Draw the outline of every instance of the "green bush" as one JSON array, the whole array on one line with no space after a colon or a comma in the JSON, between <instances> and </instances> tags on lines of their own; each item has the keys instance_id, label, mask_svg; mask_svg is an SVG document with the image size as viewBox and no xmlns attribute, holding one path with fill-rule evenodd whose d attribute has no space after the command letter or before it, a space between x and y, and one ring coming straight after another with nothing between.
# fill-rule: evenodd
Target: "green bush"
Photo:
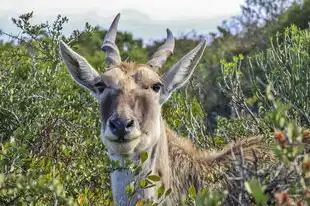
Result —
<instances>
[{"instance_id":1,"label":"green bush","mask_svg":"<svg viewBox=\"0 0 310 206\"><path fill-rule=\"evenodd\" d=\"M22 36L12 36L15 42L7 43L0 43L0 140L0 205L44 205L48 204L75 205L109 205L111 200L109 173L115 164L108 159L99 137L99 106L92 97L74 83L60 59L58 52L58 40L62 39L68 42L100 71L104 71L104 54L99 49L105 32L86 23L84 32L75 31L68 39L61 34L63 24L69 20L60 16L51 24L31 25L32 12L13 20L16 26L22 29ZM223 174L230 182L226 193L204 190L199 194L190 187L185 204L202 205L235 205L239 203L264 205L279 202L283 196L291 198L296 201L309 198L305 195L309 188L309 148L303 141L301 126L309 127L309 59L309 32L292 26L272 40L272 46L265 51L248 57L241 56L235 57L231 61L223 60L221 66L221 73L218 79L222 90L234 111L234 115L229 118L217 117L217 125L214 133L209 132L205 122L206 116L204 96L200 91L205 84L194 80L181 92L173 95L171 99L162 110L167 123L181 135L188 136L198 147L219 149L232 140L255 135L262 135L273 145L277 160L275 165L269 162L257 165L245 164L242 160L236 160ZM142 41L133 39L132 34L120 33L118 39L120 51L123 58L135 59L139 62L145 62L147 58L146 51L153 49L143 47ZM155 177L145 177L144 181L132 186L126 187L130 195L138 187L144 187L159 179ZM219 60L222 50L211 59L202 61L199 71ZM163 188L158 191L160 198L169 194L169 188ZM196 41L187 39L179 42L192 46ZM174 55L168 66L179 57ZM204 74L200 80L208 77ZM140 168L133 165L133 169ZM276 128L275 140L273 137ZM184 51L178 50L177 54Z\"/></svg>"},{"instance_id":2,"label":"green bush","mask_svg":"<svg viewBox=\"0 0 310 206\"><path fill-rule=\"evenodd\" d=\"M255 93L259 100L267 110L271 110L270 104L268 104L262 92L266 87L266 85L271 84L272 88L272 94L283 103L291 105L292 107L288 115L290 119L295 119L300 124L306 126L310 126L310 91L309 82L310 74L309 70L310 66L310 58L309 54L310 50L310 44L309 31L299 29L295 26L288 27L283 34L278 34L276 38L272 40L272 47L266 51L257 55L249 59L249 68L253 86L255 86ZM263 79L258 79L254 72L255 70L259 70L264 74ZM283 39L283 43L279 43L279 39Z\"/></svg>"},{"instance_id":3,"label":"green bush","mask_svg":"<svg viewBox=\"0 0 310 206\"><path fill-rule=\"evenodd\" d=\"M265 166L261 165L256 165L256 169L246 165L240 178L245 182L245 188L238 187L238 182L233 183L233 189L244 197L249 194L253 197L255 202L259 205L277 204L281 205L290 201L293 204L301 203L309 200L308 192L309 188L309 181L308 170L304 165L308 163L309 147L309 142L305 141L301 126L309 127L308 115L310 114L309 107L309 53L309 31L298 29L295 25L285 30L284 34L278 34L276 39L271 39L271 47L265 51L259 53L245 58L243 56L235 57L232 62L222 61L222 74L219 80L220 88L230 97L232 106L235 111L236 119L229 120L235 126L227 127L228 123L224 123L225 127L218 127L219 131L223 131L234 136L245 134L263 134L269 142L274 135L273 145L275 144L274 152L277 158L277 163L275 166L269 165ZM239 170L232 169L228 173L234 177ZM228 192L229 199L234 192ZM250 201L246 197L243 202ZM246 193L239 192L245 189Z\"/></svg>"},{"instance_id":4,"label":"green bush","mask_svg":"<svg viewBox=\"0 0 310 206\"><path fill-rule=\"evenodd\" d=\"M0 165L1 175L0 194L1 204L11 205L24 204L45 204L50 203L71 204L79 202L86 202L90 204L95 201L106 205L111 196L109 189L109 163L103 147L99 137L99 118L97 110L98 106L91 96L74 84L66 69L59 61L57 40L61 37L61 28L66 19L59 17L50 28L49 25L30 26L29 21L31 14L23 16L16 20L18 26L22 28L25 34L24 39L18 39L18 45L1 45L0 84L0 134L1 140Z\"/></svg>"}]
</instances>

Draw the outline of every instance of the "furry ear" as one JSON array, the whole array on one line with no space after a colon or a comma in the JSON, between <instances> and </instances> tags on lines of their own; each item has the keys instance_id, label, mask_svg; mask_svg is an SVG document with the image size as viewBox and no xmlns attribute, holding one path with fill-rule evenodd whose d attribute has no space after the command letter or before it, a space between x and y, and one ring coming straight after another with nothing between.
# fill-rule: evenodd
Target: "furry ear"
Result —
<instances>
[{"instance_id":1,"label":"furry ear","mask_svg":"<svg viewBox=\"0 0 310 206\"><path fill-rule=\"evenodd\" d=\"M60 52L63 60L69 70L70 73L73 79L82 87L87 89L96 97L100 95L103 91L106 86L101 77L99 73L94 69L91 66L84 57L81 56L77 53L72 50L67 44L60 40L59 44Z\"/></svg>"},{"instance_id":2,"label":"furry ear","mask_svg":"<svg viewBox=\"0 0 310 206\"><path fill-rule=\"evenodd\" d=\"M192 75L206 47L206 39L203 39L196 47L187 54L170 69L164 75L162 79L163 79L163 86L161 90L161 93L160 104L162 104L167 101L170 96L172 92L184 85Z\"/></svg>"}]
</instances>

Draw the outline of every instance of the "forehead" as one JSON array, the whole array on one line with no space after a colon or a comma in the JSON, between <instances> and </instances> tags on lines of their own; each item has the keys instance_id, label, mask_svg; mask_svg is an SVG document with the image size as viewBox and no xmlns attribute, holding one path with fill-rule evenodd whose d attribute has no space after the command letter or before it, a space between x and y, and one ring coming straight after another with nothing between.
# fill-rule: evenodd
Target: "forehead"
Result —
<instances>
[{"instance_id":1,"label":"forehead","mask_svg":"<svg viewBox=\"0 0 310 206\"><path fill-rule=\"evenodd\" d=\"M105 83L108 87L123 88L129 88L133 89L137 87L147 88L154 84L155 83L160 82L160 76L154 71L147 66L145 65L141 65L133 63L122 63L120 66L113 68L110 69L104 73L103 73L102 77Z\"/></svg>"}]
</instances>

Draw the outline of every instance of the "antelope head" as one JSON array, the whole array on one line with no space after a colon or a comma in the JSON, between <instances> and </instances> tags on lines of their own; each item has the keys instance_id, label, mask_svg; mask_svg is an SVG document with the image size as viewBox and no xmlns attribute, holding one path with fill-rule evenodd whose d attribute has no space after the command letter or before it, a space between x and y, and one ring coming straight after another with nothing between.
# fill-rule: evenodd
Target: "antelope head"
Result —
<instances>
[{"instance_id":1,"label":"antelope head","mask_svg":"<svg viewBox=\"0 0 310 206\"><path fill-rule=\"evenodd\" d=\"M146 151L151 147L159 140L161 128L162 120L160 107L168 100L172 92L181 87L191 76L203 53L206 46L206 39L202 40L196 47L187 54L162 76L157 73L158 68L162 67L168 57L173 53L174 45L174 36L168 28L166 42L157 50L146 64L142 64L122 62L119 50L115 43L118 22L121 14L118 14L112 23L103 41L102 49L106 55L108 68L103 74L99 74L87 61L87 60L74 51L66 44L60 40L60 52L64 62L68 68L73 79L82 87L88 90L100 102L101 122L101 139L110 153L115 155L124 156L140 153Z\"/></svg>"}]
</instances>

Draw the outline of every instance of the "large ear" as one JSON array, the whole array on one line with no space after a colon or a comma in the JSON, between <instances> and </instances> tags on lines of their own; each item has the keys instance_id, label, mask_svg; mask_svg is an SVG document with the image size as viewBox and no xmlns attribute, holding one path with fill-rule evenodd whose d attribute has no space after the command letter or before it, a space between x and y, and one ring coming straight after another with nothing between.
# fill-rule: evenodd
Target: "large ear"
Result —
<instances>
[{"instance_id":1,"label":"large ear","mask_svg":"<svg viewBox=\"0 0 310 206\"><path fill-rule=\"evenodd\" d=\"M105 87L105 84L102 79L99 73L94 69L92 67L87 61L84 57L81 56L77 53L72 50L67 44L62 41L59 42L60 53L64 62L69 70L70 73L73 78L78 84L84 88L88 89L95 97L99 96L103 91Z\"/></svg>"},{"instance_id":2,"label":"large ear","mask_svg":"<svg viewBox=\"0 0 310 206\"><path fill-rule=\"evenodd\" d=\"M196 47L187 54L180 60L170 69L166 72L162 78L163 84L163 88L162 86L161 93L160 104L162 104L167 101L170 96L172 92L184 85L186 83L193 73L206 47L206 39L203 39Z\"/></svg>"}]
</instances>

